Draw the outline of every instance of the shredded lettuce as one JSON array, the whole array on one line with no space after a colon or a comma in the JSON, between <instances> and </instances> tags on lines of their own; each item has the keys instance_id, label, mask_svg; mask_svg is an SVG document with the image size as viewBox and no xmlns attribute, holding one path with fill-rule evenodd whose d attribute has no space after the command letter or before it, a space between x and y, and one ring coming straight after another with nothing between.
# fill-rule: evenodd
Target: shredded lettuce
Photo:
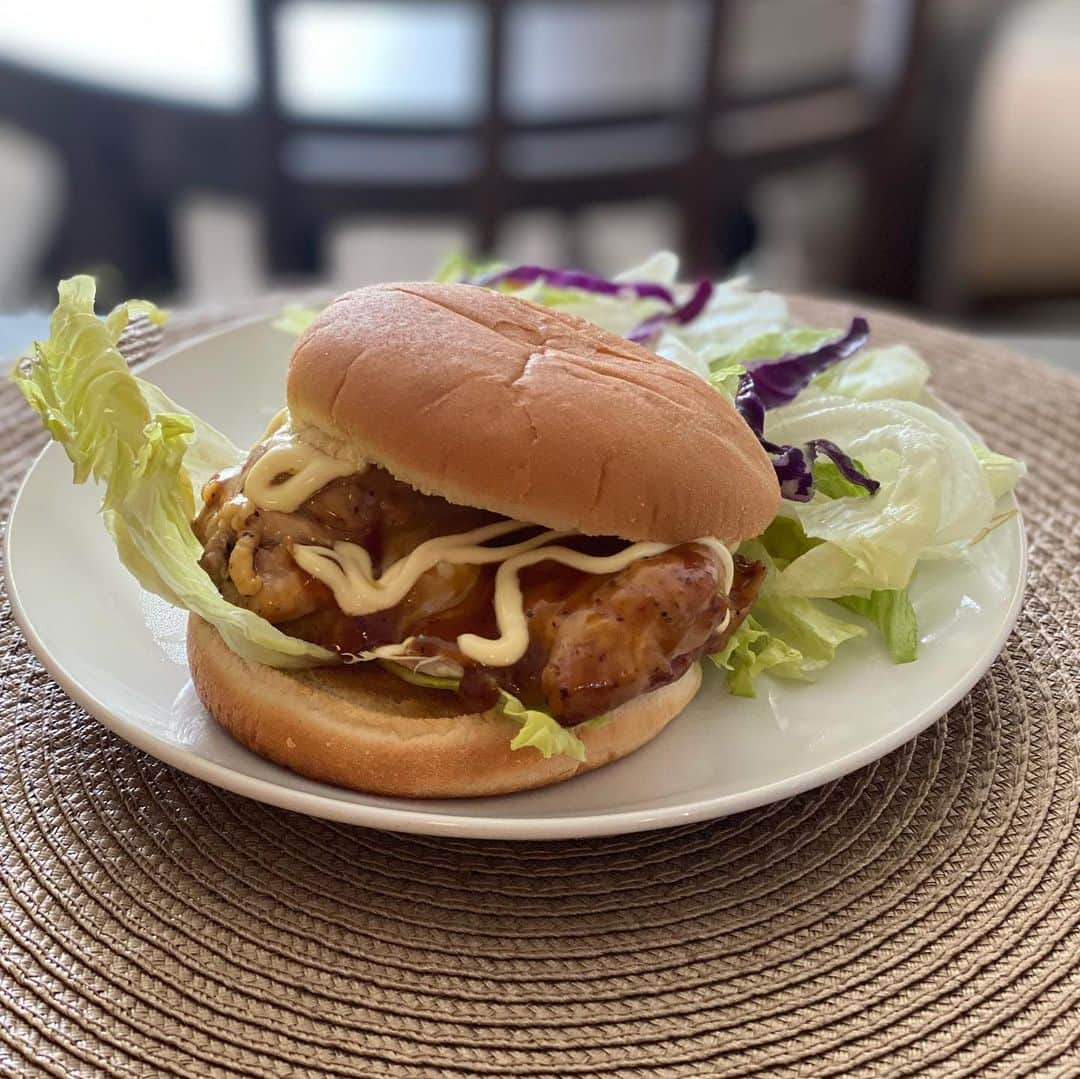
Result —
<instances>
[{"instance_id":1,"label":"shredded lettuce","mask_svg":"<svg viewBox=\"0 0 1080 1079\"><path fill-rule=\"evenodd\" d=\"M813 467L815 489L827 498L834 499L849 497L864 497L870 494L866 487L847 478L839 465L829 458L815 460ZM866 473L866 468L856 459L853 463L860 473Z\"/></svg>"},{"instance_id":2,"label":"shredded lettuce","mask_svg":"<svg viewBox=\"0 0 1080 1079\"><path fill-rule=\"evenodd\" d=\"M864 464L881 485L873 498L820 498L790 507L809 536L826 541L783 571L777 587L788 594L826 598L906 587L917 562L922 558L956 556L961 546L989 522L994 512L994 497L965 435L951 422L924 405L906 401L858 401L837 395L811 394L769 414L765 433L778 442L799 444L823 433L835 439Z\"/></svg>"},{"instance_id":3,"label":"shredded lettuce","mask_svg":"<svg viewBox=\"0 0 1080 1079\"><path fill-rule=\"evenodd\" d=\"M862 627L833 615L824 604L799 597L794 598L765 594L758 599L752 614L734 634L723 650L709 657L715 665L726 669L729 688L737 696L754 697L756 679L763 673L790 680L813 681L834 659L838 648L846 641L865 636L867 631Z\"/></svg>"},{"instance_id":4,"label":"shredded lettuce","mask_svg":"<svg viewBox=\"0 0 1080 1079\"><path fill-rule=\"evenodd\" d=\"M251 612L227 603L198 563L203 551L190 526L195 513L195 494L187 463L189 454L201 474L235 463L242 455L223 435L173 406L161 392L132 376L116 345L131 315L143 314L159 325L165 314L143 300L119 305L103 320L94 315L95 283L91 277L79 276L61 282L47 342L35 344L35 356L17 365L11 377L72 462L77 485L92 479L103 486L102 515L124 565L144 588L214 624L230 647L246 659L278 667L308 666L335 660L333 653L288 636Z\"/></svg>"},{"instance_id":5,"label":"shredded lettuce","mask_svg":"<svg viewBox=\"0 0 1080 1079\"><path fill-rule=\"evenodd\" d=\"M915 401L922 400L930 374L929 366L915 350L904 344L865 350L817 376L811 385L824 392L868 401L889 399Z\"/></svg>"},{"instance_id":6,"label":"shredded lettuce","mask_svg":"<svg viewBox=\"0 0 1080 1079\"><path fill-rule=\"evenodd\" d=\"M907 589L873 591L868 597L850 596L837 597L834 602L870 620L880 632L894 662L899 663L914 662L917 657L919 639L916 616Z\"/></svg>"},{"instance_id":7,"label":"shredded lettuce","mask_svg":"<svg viewBox=\"0 0 1080 1079\"><path fill-rule=\"evenodd\" d=\"M777 293L749 289L744 279L735 279L716 284L703 311L692 321L686 324L668 324L659 338L649 346L660 355L680 363L675 351L679 345L692 351L705 365L724 357L726 362L740 362L738 352L745 343L784 324L787 317L787 304ZM669 269L673 277L677 274L677 265ZM642 273L645 267L637 267L635 272Z\"/></svg>"},{"instance_id":8,"label":"shredded lettuce","mask_svg":"<svg viewBox=\"0 0 1080 1079\"><path fill-rule=\"evenodd\" d=\"M832 614L825 605L802 597L781 596L767 593L760 598L754 608L754 615L758 622L775 637L802 657L799 664L800 676L810 680L834 660L838 648L847 641L866 636L866 628Z\"/></svg>"},{"instance_id":9,"label":"shredded lettuce","mask_svg":"<svg viewBox=\"0 0 1080 1079\"><path fill-rule=\"evenodd\" d=\"M754 697L756 679L763 673L786 679L813 680L835 657L837 649L848 640L866 636L865 628L837 616L827 600L778 594L775 586L780 573L823 541L807 536L797 518L779 515L759 538L741 545L740 554L766 564L767 576L752 614L720 652L710 657L714 664L727 670L727 685L736 696ZM918 643L917 619L906 590L873 592L868 596L834 596L831 601L867 619L876 627L895 662L910 662L916 658Z\"/></svg>"},{"instance_id":10,"label":"shredded lettuce","mask_svg":"<svg viewBox=\"0 0 1080 1079\"><path fill-rule=\"evenodd\" d=\"M760 334L743 342L723 358L725 363L739 363L745 365L758 361L774 360L786 355L811 353L829 341L843 335L840 329L821 329L796 327L774 330Z\"/></svg>"},{"instance_id":11,"label":"shredded lettuce","mask_svg":"<svg viewBox=\"0 0 1080 1079\"><path fill-rule=\"evenodd\" d=\"M728 363L718 358L710 363L708 371L705 376L711 385L725 395L728 399L733 401L738 391L740 382L746 370L742 363Z\"/></svg>"},{"instance_id":12,"label":"shredded lettuce","mask_svg":"<svg viewBox=\"0 0 1080 1079\"><path fill-rule=\"evenodd\" d=\"M511 742L511 750L534 748L546 759L558 755L566 755L578 761L585 761L585 746L574 731L604 725L610 717L598 717L572 728L563 727L553 716L540 710L526 708L518 698L504 690L500 690L499 708L504 716L520 724L520 729ZM428 675L391 661L383 661L382 665L401 679L413 685L440 690L457 691L460 679Z\"/></svg>"},{"instance_id":13,"label":"shredded lettuce","mask_svg":"<svg viewBox=\"0 0 1080 1079\"><path fill-rule=\"evenodd\" d=\"M799 670L802 677L811 678L834 658L836 650L845 641L866 635L865 628L838 617L823 604L807 597L786 595L777 588L785 569L819 546L813 539L802 534L797 521L790 524L780 523L791 520L780 516L760 539L744 542L739 550L743 556L763 563L766 568L766 577L752 612L759 625L800 655Z\"/></svg>"},{"instance_id":14,"label":"shredded lettuce","mask_svg":"<svg viewBox=\"0 0 1080 1079\"><path fill-rule=\"evenodd\" d=\"M1027 470L1024 462L993 451L983 445L976 443L971 447L989 485L993 497L997 499L1011 492L1015 486L1026 474Z\"/></svg>"},{"instance_id":15,"label":"shredded lettuce","mask_svg":"<svg viewBox=\"0 0 1080 1079\"><path fill-rule=\"evenodd\" d=\"M451 677L430 675L420 670L406 666L391 660L380 660L379 665L405 682L419 687L456 692L460 684L460 679Z\"/></svg>"},{"instance_id":16,"label":"shredded lettuce","mask_svg":"<svg viewBox=\"0 0 1080 1079\"><path fill-rule=\"evenodd\" d=\"M917 618L907 589L875 591L866 596L849 595L832 597L832 601L868 619L879 631L894 661L898 663L911 662L917 658L918 640ZM767 555L766 562L771 571L782 570L812 549L821 545L823 541L806 535L798 519L781 515L772 522L760 539L761 546ZM776 602L785 602L781 597Z\"/></svg>"},{"instance_id":17,"label":"shredded lettuce","mask_svg":"<svg viewBox=\"0 0 1080 1079\"><path fill-rule=\"evenodd\" d=\"M798 518L781 512L770 524L758 539L760 546L767 552L769 568L780 572L796 559L824 541L807 536ZM741 553L747 553L740 547Z\"/></svg>"},{"instance_id":18,"label":"shredded lettuce","mask_svg":"<svg viewBox=\"0 0 1080 1079\"><path fill-rule=\"evenodd\" d=\"M856 316L844 334L802 351L787 352L776 358L745 359L745 371L739 378L733 400L734 407L770 456L782 497L795 502L810 502L815 494L814 463L822 453L835 464L844 478L874 494L880 486L878 482L859 468L849 454L831 438L817 437L808 439L800 444L783 444L765 436L766 413L792 402L809 387L814 378L861 350L869 336L869 326L865 319ZM770 342L769 349L782 346L784 341Z\"/></svg>"},{"instance_id":19,"label":"shredded lettuce","mask_svg":"<svg viewBox=\"0 0 1080 1079\"><path fill-rule=\"evenodd\" d=\"M737 696L751 698L756 695L754 683L761 674L768 672L776 676L792 679L805 680L807 676L803 673L803 657L797 650L779 638L772 635L752 616L747 618L721 651L709 657L713 664L727 672L726 681L731 692Z\"/></svg>"},{"instance_id":20,"label":"shredded lettuce","mask_svg":"<svg viewBox=\"0 0 1080 1079\"><path fill-rule=\"evenodd\" d=\"M545 759L558 755L566 755L580 762L585 760L585 746L573 729L563 727L550 715L542 711L526 708L519 699L505 691L500 690L502 714L522 725L511 743L511 749L518 750L528 747L538 750ZM596 719L587 722L597 724Z\"/></svg>"}]
</instances>

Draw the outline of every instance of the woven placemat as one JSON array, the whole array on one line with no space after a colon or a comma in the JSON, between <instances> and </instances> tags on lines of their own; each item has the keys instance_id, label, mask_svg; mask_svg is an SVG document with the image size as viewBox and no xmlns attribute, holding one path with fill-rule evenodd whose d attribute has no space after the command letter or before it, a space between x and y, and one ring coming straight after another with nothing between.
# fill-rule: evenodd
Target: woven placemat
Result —
<instances>
[{"instance_id":1,"label":"woven placemat","mask_svg":"<svg viewBox=\"0 0 1080 1079\"><path fill-rule=\"evenodd\" d=\"M311 820L227 794L164 766L120 741L70 703L26 649L4 601L0 634L0 1073L14 1075L480 1076L1021 1075L1080 1075L1080 886L1078 882L1078 682L1080 678L1080 516L1075 478L1080 432L1080 380L978 344L880 316L873 319L876 336L918 342L936 366L936 387L1002 450L1026 457L1032 469L1021 493L1031 542L1031 575L1024 611L1006 650L969 696L923 735L876 764L803 796L718 822L609 840L521 845L396 836ZM4 506L42 437L10 387L0 389L0 481ZM167 332L174 340L205 328L216 319L182 317ZM145 356L159 340L144 328L127 340L129 356ZM812 317L839 325L842 309L818 307Z\"/></svg>"}]
</instances>

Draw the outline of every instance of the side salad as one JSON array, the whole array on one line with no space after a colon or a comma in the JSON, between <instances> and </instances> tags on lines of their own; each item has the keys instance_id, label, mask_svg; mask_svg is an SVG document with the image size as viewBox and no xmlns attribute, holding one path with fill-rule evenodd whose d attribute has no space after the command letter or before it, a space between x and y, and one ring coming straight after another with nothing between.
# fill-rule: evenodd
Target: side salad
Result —
<instances>
[{"instance_id":1,"label":"side salad","mask_svg":"<svg viewBox=\"0 0 1080 1079\"><path fill-rule=\"evenodd\" d=\"M923 358L907 346L873 347L868 321L856 317L848 328L795 325L783 297L736 282L679 284L676 256L660 253L612 279L546 267L483 265L452 258L438 279L467 281L569 312L640 343L697 374L730 399L772 458L783 497L781 511L762 535L742 545L741 553L767 565L767 576L751 615L722 651L710 657L735 695L752 696L761 676L808 681L818 677L845 641L875 633L898 664L918 658L918 618L907 591L920 565L930 559L959 558L1012 513L995 507L1025 473L1023 463L988 450L933 408L927 389L930 370ZM241 462L244 452L128 370L117 343L130 317L144 314L159 324L166 315L144 300L121 304L103 320L94 314L94 280L80 276L61 282L48 338L11 376L73 463L76 484L92 478L103 486L102 514L124 564L145 588L211 622L237 654L279 668L335 662L338 656L285 634L251 612L227 603L199 564L202 549L191 528L197 487L215 471ZM521 725L514 747L530 745L544 753L584 754L575 733L510 697L502 711ZM276 323L285 332L300 333L317 312L290 307Z\"/></svg>"}]
</instances>

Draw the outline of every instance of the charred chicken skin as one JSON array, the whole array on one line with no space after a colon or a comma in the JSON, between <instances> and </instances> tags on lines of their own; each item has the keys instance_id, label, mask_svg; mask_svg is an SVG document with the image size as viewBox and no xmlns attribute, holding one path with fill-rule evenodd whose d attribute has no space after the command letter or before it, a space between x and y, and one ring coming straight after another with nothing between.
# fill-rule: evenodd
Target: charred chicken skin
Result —
<instances>
[{"instance_id":1,"label":"charred chicken skin","mask_svg":"<svg viewBox=\"0 0 1080 1079\"><path fill-rule=\"evenodd\" d=\"M289 514L257 508L244 493L244 477L264 450L256 446L243 466L218 473L203 488L204 505L193 527L204 549L201 563L228 602L251 610L291 635L346 655L412 638L416 654L452 660L464 669L459 692L466 706L480 711L495 704L501 687L569 726L606 713L628 700L678 679L697 658L722 647L752 607L765 567L737 557L731 594L723 595L723 570L715 553L700 544L686 543L607 575L585 573L547 560L528 567L519 575L530 641L524 656L510 667L484 667L462 655L455 642L460 633L498 636L493 606L496 565L438 565L420 576L400 604L362 617L343 614L329 588L302 570L291 555L296 545L331 546L342 539L366 548L378 573L427 539L469 531L499 519L495 515L420 493L376 466L329 483ZM622 541L582 537L571 544L588 554L610 554L622 547Z\"/></svg>"}]
</instances>

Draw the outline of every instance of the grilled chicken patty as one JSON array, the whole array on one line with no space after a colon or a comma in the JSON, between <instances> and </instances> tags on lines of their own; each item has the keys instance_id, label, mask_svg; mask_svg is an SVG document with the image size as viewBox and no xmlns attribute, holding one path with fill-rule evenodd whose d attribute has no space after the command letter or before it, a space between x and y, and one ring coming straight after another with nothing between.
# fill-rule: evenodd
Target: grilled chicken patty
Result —
<instances>
[{"instance_id":1,"label":"grilled chicken patty","mask_svg":"<svg viewBox=\"0 0 1080 1079\"><path fill-rule=\"evenodd\" d=\"M341 653L353 653L413 637L417 653L454 660L465 669L459 692L468 708L491 708L503 687L531 706L544 708L566 726L606 713L626 701L678 679L698 657L722 647L752 606L765 571L763 565L735 557L735 580L729 597L722 594L722 567L712 550L690 543L635 562L613 575L587 574L553 562L539 562L519 574L530 641L524 657L509 668L484 667L462 655L454 642L461 633L498 636L492 604L497 566L439 565L421 576L401 604L363 617L344 614L327 587L303 571L292 558L293 545L332 546L337 540L359 544L368 550L377 573L430 538L465 532L500 519L493 514L424 495L377 467L329 483L290 514L258 509L242 492L246 473L264 451L256 446L243 466L220 472L203 487L204 506L193 526L204 549L201 563L228 601L255 612L289 634ZM588 554L610 554L624 545L623 541L583 537L572 544ZM716 630L730 608L731 618L722 632Z\"/></svg>"}]
</instances>

